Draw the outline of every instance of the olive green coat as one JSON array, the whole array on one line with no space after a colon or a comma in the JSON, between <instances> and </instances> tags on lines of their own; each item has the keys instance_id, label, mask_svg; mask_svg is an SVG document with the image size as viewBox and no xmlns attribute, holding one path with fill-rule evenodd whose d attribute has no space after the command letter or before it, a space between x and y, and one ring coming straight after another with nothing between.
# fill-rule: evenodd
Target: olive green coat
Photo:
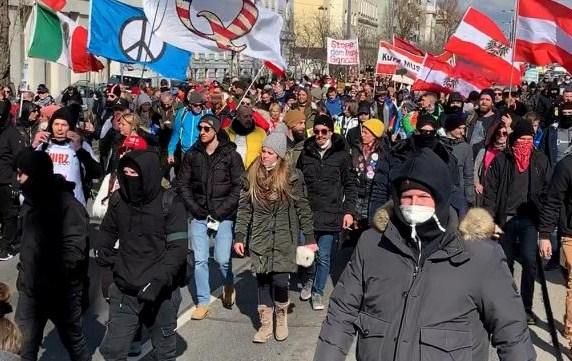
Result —
<instances>
[{"instance_id":1,"label":"olive green coat","mask_svg":"<svg viewBox=\"0 0 572 361\"><path fill-rule=\"evenodd\" d=\"M296 251L301 230L304 235L307 244L314 242L312 213L305 192L305 187L302 173L296 169L290 179L292 189L293 199L273 202L268 205L264 205L258 202L253 202L248 192L248 181L244 181L241 193L235 227L235 242L245 242L246 236L250 234L248 244L255 273L284 272L297 272L296 257Z\"/></svg>"}]
</instances>

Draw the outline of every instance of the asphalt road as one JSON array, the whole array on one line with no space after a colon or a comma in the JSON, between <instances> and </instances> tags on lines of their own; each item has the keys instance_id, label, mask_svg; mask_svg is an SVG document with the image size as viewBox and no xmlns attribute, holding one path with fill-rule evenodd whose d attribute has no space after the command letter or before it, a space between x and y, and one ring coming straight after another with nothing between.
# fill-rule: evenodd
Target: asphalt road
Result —
<instances>
[{"instance_id":1,"label":"asphalt road","mask_svg":"<svg viewBox=\"0 0 572 361\"><path fill-rule=\"evenodd\" d=\"M292 279L291 292L292 303L288 319L290 335L287 341L279 342L272 339L265 345L252 344L251 339L255 331L257 315L256 284L247 259L233 259L233 266L237 295L236 305L230 310L222 307L220 300L216 298L222 290L216 267L211 263L211 284L214 286L209 318L201 321L190 321L190 314L193 304L191 294L192 288L182 290L183 302L180 309L177 335L179 360L238 361L246 360L253 361L298 361L312 360L315 345L325 311L313 311L308 302L299 301L296 280ZM94 361L102 360L97 348L104 336L107 317L107 305L100 295L98 267L92 262L90 266L91 286L90 296L91 306L84 318L84 327L90 349L93 353ZM539 324L530 328L533 341L540 361L554 360L541 295L540 287L538 283L535 292L535 301L534 310L539 318ZM548 283L552 306L558 328L562 330L565 290L563 278L559 272L547 272ZM47 325L40 360L68 361L69 359L52 325ZM9 284L13 291L12 303L16 306L18 295L15 289L17 257L9 261L0 262L0 280ZM139 357L129 359L149 361L154 359L149 342L143 346L144 353ZM347 255L341 254L338 260L336 273L341 268ZM355 360L353 347L347 360ZM492 348L490 360L498 360ZM328 287L328 294L331 289L331 283ZM565 345L563 337L560 344Z\"/></svg>"}]
</instances>

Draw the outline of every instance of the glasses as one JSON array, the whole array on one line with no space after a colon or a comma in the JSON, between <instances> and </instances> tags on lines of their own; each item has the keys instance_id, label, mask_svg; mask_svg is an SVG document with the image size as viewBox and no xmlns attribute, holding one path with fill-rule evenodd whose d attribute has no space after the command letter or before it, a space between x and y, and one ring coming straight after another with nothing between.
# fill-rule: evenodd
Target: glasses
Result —
<instances>
[{"instance_id":1,"label":"glasses","mask_svg":"<svg viewBox=\"0 0 572 361\"><path fill-rule=\"evenodd\" d=\"M315 135L327 135L329 133L329 129L314 129L313 131Z\"/></svg>"},{"instance_id":2,"label":"glasses","mask_svg":"<svg viewBox=\"0 0 572 361\"><path fill-rule=\"evenodd\" d=\"M203 126L199 125L198 128L199 132L200 132L204 131L205 133L209 133L211 129L213 129L212 127L208 126Z\"/></svg>"},{"instance_id":3,"label":"glasses","mask_svg":"<svg viewBox=\"0 0 572 361\"><path fill-rule=\"evenodd\" d=\"M202 107L202 103L192 103L191 106L196 107Z\"/></svg>"},{"instance_id":4,"label":"glasses","mask_svg":"<svg viewBox=\"0 0 572 361\"><path fill-rule=\"evenodd\" d=\"M501 137L505 137L508 136L508 132L506 131L500 131L502 132L498 132L497 135L497 136Z\"/></svg>"},{"instance_id":5,"label":"glasses","mask_svg":"<svg viewBox=\"0 0 572 361\"><path fill-rule=\"evenodd\" d=\"M497 96L501 96L502 94L502 92L495 92L494 94Z\"/></svg>"},{"instance_id":6,"label":"glasses","mask_svg":"<svg viewBox=\"0 0 572 361\"><path fill-rule=\"evenodd\" d=\"M251 106L251 103L247 101L243 101L242 100L241 105L247 106Z\"/></svg>"},{"instance_id":7,"label":"glasses","mask_svg":"<svg viewBox=\"0 0 572 361\"><path fill-rule=\"evenodd\" d=\"M435 135L436 135L436 131L434 130L425 130L421 129L420 131L419 129L419 134L428 136Z\"/></svg>"}]
</instances>

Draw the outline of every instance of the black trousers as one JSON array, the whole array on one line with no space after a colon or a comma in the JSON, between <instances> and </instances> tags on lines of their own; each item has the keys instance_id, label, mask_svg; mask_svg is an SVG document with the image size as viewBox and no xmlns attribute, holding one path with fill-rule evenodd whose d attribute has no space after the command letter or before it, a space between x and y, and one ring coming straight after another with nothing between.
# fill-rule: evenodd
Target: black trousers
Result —
<instances>
[{"instance_id":1,"label":"black trousers","mask_svg":"<svg viewBox=\"0 0 572 361\"><path fill-rule=\"evenodd\" d=\"M157 355L157 359L163 361L176 361L176 334L177 314L181 301L181 294L178 288L171 294L161 297L157 302L151 303L140 302L137 297L128 295L121 292L113 282L109 290L110 301L109 310L109 320L107 326L107 331L100 347L100 352L106 361L125 361L131 344L140 325L147 327L151 334L151 340Z\"/></svg>"},{"instance_id":2,"label":"black trousers","mask_svg":"<svg viewBox=\"0 0 572 361\"><path fill-rule=\"evenodd\" d=\"M273 307L275 302L280 303L286 303L289 299L288 294L290 273L278 273L272 272L270 273L258 273L256 274L258 289L258 304Z\"/></svg>"},{"instance_id":3,"label":"black trousers","mask_svg":"<svg viewBox=\"0 0 572 361\"><path fill-rule=\"evenodd\" d=\"M67 350L72 361L84 361L91 360L91 356L87 347L86 339L83 333L81 320L82 308L82 287L67 292L61 297L55 296L61 291L54 291L54 294L38 295L31 296L24 292L20 293L15 317L16 322L22 333L23 337L22 349L20 354L23 361L36 361L40 345L43 339L44 328L49 319L53 322L62 342Z\"/></svg>"},{"instance_id":4,"label":"black trousers","mask_svg":"<svg viewBox=\"0 0 572 361\"><path fill-rule=\"evenodd\" d=\"M2 184L0 187L0 220L2 227L2 238L0 241L0 251L15 251L19 247L15 244L17 229L17 220L19 208L19 201L14 195L12 186L8 184Z\"/></svg>"}]
</instances>

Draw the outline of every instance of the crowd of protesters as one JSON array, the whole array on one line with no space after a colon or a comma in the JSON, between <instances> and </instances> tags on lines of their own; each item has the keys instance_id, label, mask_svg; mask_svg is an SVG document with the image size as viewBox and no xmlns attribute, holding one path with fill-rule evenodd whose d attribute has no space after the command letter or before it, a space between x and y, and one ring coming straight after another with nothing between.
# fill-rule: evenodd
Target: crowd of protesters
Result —
<instances>
[{"instance_id":1,"label":"crowd of protesters","mask_svg":"<svg viewBox=\"0 0 572 361\"><path fill-rule=\"evenodd\" d=\"M158 88L144 82L133 88L111 83L86 104L79 90L71 85L60 95L52 94L44 84L16 96L8 86L0 90L0 261L6 261L19 254L18 303L9 347L0 351L36 361L47 320L52 320L72 360L91 360L80 318L87 301L89 249L93 249L102 277L101 294L109 304L109 323L99 351L106 360L123 360L141 340L141 328L147 328L159 360L175 360L177 314L181 300L180 288L188 285L187 252L193 253L194 321L208 318L212 292L209 277L209 243L214 241L214 258L223 281L221 304L232 309L236 296L231 256L249 256L255 273L260 325L252 340L256 343L288 339L289 292L292 275L301 285L299 297L317 311L328 309L316 351L316 360L343 360L358 332L358 358L379 360L460 359L486 360L489 338L502 360L535 360L527 325L538 322L532 306L538 254L547 259L546 269L558 269L561 247L567 269L572 270L572 174L570 170L572 137L572 87L563 81L532 83L511 88L497 87L472 93L466 98L458 94L412 93L406 86L375 78L345 82L327 77L262 81L190 82L173 89L163 80ZM339 246L356 249L326 306L326 285ZM572 342L572 274L567 281L565 336ZM511 275L516 260L523 266L519 292L513 287ZM90 216L101 223L94 237L89 237ZM3 296L0 311L9 313ZM0 283L0 297L9 293Z\"/></svg>"}]
</instances>

